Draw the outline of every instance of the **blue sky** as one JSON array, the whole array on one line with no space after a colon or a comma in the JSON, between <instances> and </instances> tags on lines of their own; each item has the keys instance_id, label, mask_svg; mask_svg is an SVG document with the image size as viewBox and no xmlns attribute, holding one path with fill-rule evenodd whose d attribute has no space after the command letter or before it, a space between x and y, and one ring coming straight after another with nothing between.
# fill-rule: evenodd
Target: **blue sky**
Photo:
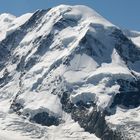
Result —
<instances>
[{"instance_id":1,"label":"blue sky","mask_svg":"<svg viewBox=\"0 0 140 140\"><path fill-rule=\"evenodd\" d=\"M83 4L89 6L94 9L104 17L113 23L123 28L127 28L129 29L136 30L140 31L140 0L0 0L0 13L6 12L11 13L18 16L24 13L31 12L33 12L38 9L45 9L61 4L68 4L72 5L79 4Z\"/></svg>"}]
</instances>

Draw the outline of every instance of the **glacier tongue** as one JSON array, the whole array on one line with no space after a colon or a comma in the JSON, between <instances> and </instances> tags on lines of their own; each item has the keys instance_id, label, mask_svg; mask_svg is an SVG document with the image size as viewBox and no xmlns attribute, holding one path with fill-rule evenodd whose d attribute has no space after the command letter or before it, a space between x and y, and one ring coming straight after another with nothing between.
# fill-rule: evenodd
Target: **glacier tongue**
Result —
<instances>
[{"instance_id":1,"label":"glacier tongue","mask_svg":"<svg viewBox=\"0 0 140 140\"><path fill-rule=\"evenodd\" d=\"M29 13L17 18L7 14L0 15L0 91L0 138L7 140L12 140L4 134L9 134L13 133L13 140L16 140L16 138L28 140L32 139L49 140L53 139L57 140L61 139L68 140L66 139L79 140L84 139L91 140L89 139L115 140L132 139L138 140L140 132L139 116L140 112L139 108L140 102L140 49L126 35L126 33L102 17L93 10L85 6L79 5L75 6L62 5L46 10L38 10L33 14Z\"/></svg>"}]
</instances>

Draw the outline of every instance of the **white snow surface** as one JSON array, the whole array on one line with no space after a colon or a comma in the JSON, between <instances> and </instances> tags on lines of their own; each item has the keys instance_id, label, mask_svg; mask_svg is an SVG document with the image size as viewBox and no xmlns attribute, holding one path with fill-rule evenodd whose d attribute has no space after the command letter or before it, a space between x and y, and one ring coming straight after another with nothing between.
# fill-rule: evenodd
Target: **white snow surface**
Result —
<instances>
[{"instance_id":1,"label":"white snow surface","mask_svg":"<svg viewBox=\"0 0 140 140\"><path fill-rule=\"evenodd\" d=\"M23 15L19 17L16 17L10 14L6 13L2 14L0 14L0 41L4 39L7 35L11 33L26 22L32 15L32 13L28 13Z\"/></svg>"},{"instance_id":2,"label":"white snow surface","mask_svg":"<svg viewBox=\"0 0 140 140\"><path fill-rule=\"evenodd\" d=\"M0 72L0 77L4 76L3 75L6 68L12 77L12 79L0 89L0 140L36 140L34 139L46 140L100 140L95 135L84 131L84 129L80 127L78 123L73 121L69 115L62 110L62 106L59 98L56 94L61 94L62 90L66 91L68 87L73 90L70 96L70 100L75 103L81 100L86 103L92 100L95 102L100 110L108 109L112 102L113 97L118 93L120 87L117 83L112 84L115 80L120 78L126 80L133 81L134 77L124 61L119 55L113 45L114 41L108 34L112 32L112 30L106 31L108 27L118 28L105 19L96 12L88 7L79 5L75 6L60 5L49 10L42 18L39 24L24 36L24 37L15 48L12 54L15 56L19 56L19 59L25 57L24 66L28 63L30 59L36 58L37 60L34 65L27 70L22 68L22 72L17 72L16 68L18 63L13 64L11 59L9 60L4 68ZM4 40L9 35L31 18L32 14L31 12L20 17L15 17L8 14L4 14L0 15L0 41ZM29 113L31 117L40 112L44 112L45 111L51 113L55 116L61 118L64 122L58 126L53 126L49 127L30 122L28 117L25 120L25 114ZM133 115L133 110L122 111L118 107L116 114L107 117L106 120L110 123L117 125L133 121L138 122L140 121L138 108L134 109L137 119ZM92 57L88 54L88 48L82 49L83 46L79 46L80 41L88 34L91 34L93 38L100 40L100 44L104 44L105 48L95 43L91 42L93 48L98 56ZM38 48L38 44L34 45L34 41L41 36L41 39L45 39L47 35L54 33L54 37L49 47L46 41L46 46L41 54L34 55ZM68 26L67 28L60 30L54 30L53 27L61 18L77 21L77 26ZM18 95L16 102L21 104L25 107L20 110L22 115L19 116L10 110L10 106L17 93ZM139 74L140 70L140 61L130 65L132 65L133 71ZM70 60L68 65L63 64L67 59ZM129 131L132 137L137 133ZM103 50L103 55L100 55L100 50ZM101 24L104 28L99 28ZM134 37L133 41L136 41ZM12 134L12 137L8 136Z\"/></svg>"}]
</instances>

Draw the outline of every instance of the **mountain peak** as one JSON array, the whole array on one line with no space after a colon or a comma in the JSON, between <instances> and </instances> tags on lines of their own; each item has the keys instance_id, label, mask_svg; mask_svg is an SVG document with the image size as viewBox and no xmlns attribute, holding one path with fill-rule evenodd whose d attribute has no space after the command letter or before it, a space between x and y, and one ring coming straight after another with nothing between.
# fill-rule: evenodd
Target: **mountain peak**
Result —
<instances>
[{"instance_id":1,"label":"mountain peak","mask_svg":"<svg viewBox=\"0 0 140 140\"><path fill-rule=\"evenodd\" d=\"M66 18L74 18L78 20L79 19L83 20L81 21L89 22L91 21L92 22L106 25L111 26L113 25L108 21L105 19L94 10L88 7L89 6L81 5L77 5L73 6L67 5L61 5L53 8L52 9L57 11L58 10L62 11L63 16Z\"/></svg>"},{"instance_id":2,"label":"mountain peak","mask_svg":"<svg viewBox=\"0 0 140 140\"><path fill-rule=\"evenodd\" d=\"M83 139L92 140L120 140L132 138L132 140L139 140L140 129L139 128L140 104L140 49L123 31L109 22L92 9L82 5L72 6L64 5L45 10L38 10L34 13L29 13L15 19L9 24L0 24L0 112L0 138L11 139L3 134L17 132L13 134L16 136L19 131L20 138L26 139L66 139L79 140ZM136 37L135 32L132 37Z\"/></svg>"}]
</instances>

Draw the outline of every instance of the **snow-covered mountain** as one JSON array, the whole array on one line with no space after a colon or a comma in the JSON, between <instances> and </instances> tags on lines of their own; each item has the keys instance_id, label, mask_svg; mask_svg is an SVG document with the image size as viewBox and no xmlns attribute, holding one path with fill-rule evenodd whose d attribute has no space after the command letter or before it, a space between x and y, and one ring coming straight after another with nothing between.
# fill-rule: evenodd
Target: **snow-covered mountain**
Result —
<instances>
[{"instance_id":1,"label":"snow-covered mountain","mask_svg":"<svg viewBox=\"0 0 140 140\"><path fill-rule=\"evenodd\" d=\"M38 10L34 13L29 13L20 17L16 17L9 14L4 14L0 15L0 140L33 140L37 139L42 140L100 140L139 140L140 136L140 50L140 46L132 38L140 37L138 33L122 30L105 19L93 10L85 6L80 5L76 6L61 5L47 10Z\"/></svg>"}]
</instances>

